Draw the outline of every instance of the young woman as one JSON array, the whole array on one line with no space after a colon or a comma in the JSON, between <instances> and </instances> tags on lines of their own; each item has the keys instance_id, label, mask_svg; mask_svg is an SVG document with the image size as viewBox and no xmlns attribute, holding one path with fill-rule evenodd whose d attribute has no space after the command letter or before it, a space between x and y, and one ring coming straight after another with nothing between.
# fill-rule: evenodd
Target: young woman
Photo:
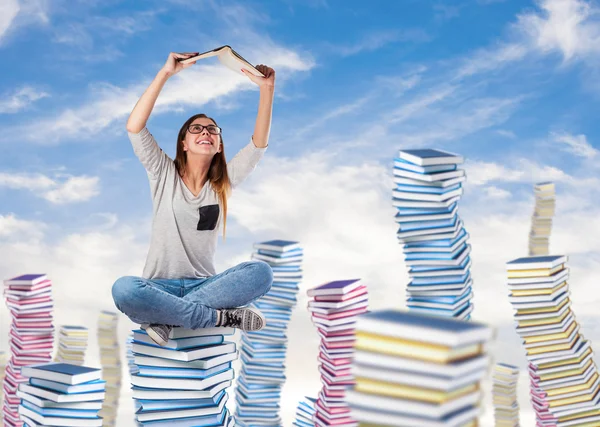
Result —
<instances>
[{"instance_id":1,"label":"young woman","mask_svg":"<svg viewBox=\"0 0 600 427\"><path fill-rule=\"evenodd\" d=\"M138 101L127 122L127 131L135 153L145 168L149 179L153 204L152 238L142 277L128 276L118 278L111 289L116 307L141 326L158 345L166 345L173 325L192 329L218 326L239 328L245 330L259 330L265 326L265 318L258 310L251 308L240 308L261 297L271 288L273 272L267 263L256 260L244 262L216 275L214 260L218 234L221 226L225 237L227 206L227 198L231 190L241 183L254 169L267 148L271 120L275 75L274 70L264 65L255 67L266 77L257 77L243 69L244 74L259 87L260 96L254 132L249 142L230 162L226 163L222 130L213 119L203 114L194 115L185 122L178 133L175 160L170 159L161 149L147 129L146 124L160 91L169 78L194 63L183 65L177 59L192 57L194 53L170 53L166 63Z\"/></svg>"}]
</instances>

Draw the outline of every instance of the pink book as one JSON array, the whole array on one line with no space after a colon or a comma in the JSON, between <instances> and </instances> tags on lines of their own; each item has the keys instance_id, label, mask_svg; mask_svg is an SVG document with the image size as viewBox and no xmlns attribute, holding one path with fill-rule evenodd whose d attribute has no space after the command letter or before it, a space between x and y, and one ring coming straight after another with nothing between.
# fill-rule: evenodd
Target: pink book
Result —
<instances>
[{"instance_id":1,"label":"pink book","mask_svg":"<svg viewBox=\"0 0 600 427\"><path fill-rule=\"evenodd\" d=\"M358 308L360 309L356 309L348 311L332 314L327 315L323 315L319 313L312 313L312 316L317 318L329 320L334 320L343 318L347 318L361 314L366 312L368 308Z\"/></svg>"},{"instance_id":2,"label":"pink book","mask_svg":"<svg viewBox=\"0 0 600 427\"><path fill-rule=\"evenodd\" d=\"M350 412L350 408L348 406L344 407L329 407L323 402L319 399L317 399L316 404L327 412L331 414L341 414L348 413Z\"/></svg>"},{"instance_id":3,"label":"pink book","mask_svg":"<svg viewBox=\"0 0 600 427\"><path fill-rule=\"evenodd\" d=\"M367 288L365 285L361 285L361 286L352 291L345 294L337 295L325 295L315 296L314 299L315 301L324 302L338 302L345 301L352 298L363 295L367 293Z\"/></svg>"},{"instance_id":4,"label":"pink book","mask_svg":"<svg viewBox=\"0 0 600 427\"><path fill-rule=\"evenodd\" d=\"M326 360L330 363L334 365L340 365L347 364L352 362L352 358L347 358L331 359L325 354L322 352L320 352L318 357L320 357Z\"/></svg>"}]
</instances>

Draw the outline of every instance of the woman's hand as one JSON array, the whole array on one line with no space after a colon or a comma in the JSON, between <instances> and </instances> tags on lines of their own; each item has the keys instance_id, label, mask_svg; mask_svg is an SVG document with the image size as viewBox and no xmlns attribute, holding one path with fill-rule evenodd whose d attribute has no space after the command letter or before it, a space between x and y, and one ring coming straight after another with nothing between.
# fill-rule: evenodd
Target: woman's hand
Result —
<instances>
[{"instance_id":1,"label":"woman's hand","mask_svg":"<svg viewBox=\"0 0 600 427\"><path fill-rule=\"evenodd\" d=\"M242 71L249 79L260 87L269 87L273 88L275 81L275 73L274 69L262 64L255 66L255 68L259 71L266 77L256 76L246 69L242 69Z\"/></svg>"},{"instance_id":2,"label":"woman's hand","mask_svg":"<svg viewBox=\"0 0 600 427\"><path fill-rule=\"evenodd\" d=\"M198 55L198 52L188 53L179 53L171 52L166 62L162 69L169 77L174 75L183 69L195 64L196 61L187 64L183 64L178 61L178 59L183 58L188 58L193 56Z\"/></svg>"}]
</instances>

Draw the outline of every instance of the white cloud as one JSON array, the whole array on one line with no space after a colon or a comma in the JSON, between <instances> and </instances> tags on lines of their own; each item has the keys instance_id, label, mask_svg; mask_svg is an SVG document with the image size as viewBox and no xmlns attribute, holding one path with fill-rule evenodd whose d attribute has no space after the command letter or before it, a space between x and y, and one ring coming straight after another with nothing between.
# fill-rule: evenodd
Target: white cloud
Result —
<instances>
[{"instance_id":1,"label":"white cloud","mask_svg":"<svg viewBox=\"0 0 600 427\"><path fill-rule=\"evenodd\" d=\"M469 185L481 186L491 182L511 182L532 183L546 181L563 182L569 184L579 183L576 179L563 171L555 167L546 165L541 165L524 158L517 158L506 163L513 165L517 167L512 167L496 162L474 161L467 160L464 167L467 173Z\"/></svg>"},{"instance_id":2,"label":"white cloud","mask_svg":"<svg viewBox=\"0 0 600 427\"><path fill-rule=\"evenodd\" d=\"M0 3L0 41L2 41L3 36L7 33L11 26L20 9L18 0L5 0Z\"/></svg>"},{"instance_id":3,"label":"white cloud","mask_svg":"<svg viewBox=\"0 0 600 427\"><path fill-rule=\"evenodd\" d=\"M460 79L477 74L497 70L505 65L525 58L527 51L526 47L517 43L502 43L495 47L482 49L475 52L470 56L463 58L463 63L458 69L455 76L456 79Z\"/></svg>"},{"instance_id":4,"label":"white cloud","mask_svg":"<svg viewBox=\"0 0 600 427\"><path fill-rule=\"evenodd\" d=\"M4 186L13 189L25 189L30 191L38 197L41 197L54 204L59 205L87 201L99 194L99 177L59 175L58 179L53 179L41 174L13 173L8 173L0 172L0 187Z\"/></svg>"},{"instance_id":5,"label":"white cloud","mask_svg":"<svg viewBox=\"0 0 600 427\"><path fill-rule=\"evenodd\" d=\"M586 136L582 134L576 135L565 133L553 133L551 136L553 141L563 145L563 150L575 155L575 156L582 157L589 159L594 158L598 154L598 150L593 147L587 140Z\"/></svg>"},{"instance_id":6,"label":"white cloud","mask_svg":"<svg viewBox=\"0 0 600 427\"><path fill-rule=\"evenodd\" d=\"M8 35L14 32L19 28L34 24L40 25L44 25L48 24L49 20L48 12L49 8L49 4L48 0L3 0L0 4L0 45L6 43Z\"/></svg>"},{"instance_id":7,"label":"white cloud","mask_svg":"<svg viewBox=\"0 0 600 427\"><path fill-rule=\"evenodd\" d=\"M15 113L22 111L38 100L50 96L47 92L35 88L30 86L24 86L17 90L16 90L11 94L4 95L2 99L0 99L0 114Z\"/></svg>"},{"instance_id":8,"label":"white cloud","mask_svg":"<svg viewBox=\"0 0 600 427\"><path fill-rule=\"evenodd\" d=\"M595 56L600 50L600 26L599 11L593 3L581 0L542 0L538 2L543 13L528 13L520 15L518 19L518 27L528 35L530 43L537 49L545 53L556 51L561 53L566 61L576 58L584 59L589 56Z\"/></svg>"},{"instance_id":9,"label":"white cloud","mask_svg":"<svg viewBox=\"0 0 600 427\"><path fill-rule=\"evenodd\" d=\"M99 194L99 178L97 177L77 176L79 177L70 177L57 188L49 191L43 195L44 198L54 204L64 204L87 201Z\"/></svg>"},{"instance_id":10,"label":"white cloud","mask_svg":"<svg viewBox=\"0 0 600 427\"><path fill-rule=\"evenodd\" d=\"M363 36L361 40L353 44L345 45L339 45L325 44L334 53L345 57L356 55L360 53L375 51L389 44L400 42L426 42L431 38L424 30L418 29L394 30L381 30L372 32Z\"/></svg>"}]
</instances>

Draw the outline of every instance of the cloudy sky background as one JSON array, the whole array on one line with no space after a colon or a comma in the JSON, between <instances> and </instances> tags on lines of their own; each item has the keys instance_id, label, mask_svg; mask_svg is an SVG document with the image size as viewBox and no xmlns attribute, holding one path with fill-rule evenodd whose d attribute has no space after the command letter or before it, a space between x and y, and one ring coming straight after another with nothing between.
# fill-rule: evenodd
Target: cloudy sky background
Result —
<instances>
[{"instance_id":1,"label":"cloudy sky background","mask_svg":"<svg viewBox=\"0 0 600 427\"><path fill-rule=\"evenodd\" d=\"M157 2L87 1L2 0L0 7L0 128L0 271L3 279L25 273L46 272L54 283L56 324L82 324L95 331L99 310L114 308L109 289L118 276L141 274L150 238L151 206L147 178L126 137L125 124L131 109L172 51L204 51L228 43L251 62L268 64L278 72L270 147L254 174L235 192L230 202L227 240L220 243L216 266L221 270L248 259L254 242L278 238L300 241L305 251L305 277L290 327L287 377L282 403L284 425L292 425L296 403L305 395L315 395L320 387L316 360L318 339L306 310L306 290L328 280L361 277L369 286L371 309L404 308L407 276L391 208L392 160L398 149L428 147L445 149L465 155L468 179L459 211L471 236L475 298L474 318L495 327L494 359L525 367L524 351L514 331L505 282L505 262L526 254L535 181L552 180L557 184L558 207L551 238L551 252L569 255L573 307L585 335L600 349L598 276L600 272L600 194L597 115L600 87L600 3L571 0L518 1L514 0L363 2L356 1L300 0L234 2L173 0ZM253 128L258 98L257 88L244 77L225 70L214 58L199 63L167 81L148 126L168 155L174 157L176 132L187 117L200 111L215 117L223 129L228 159L247 142ZM133 426L133 408L125 375L118 426ZM527 396L527 380L524 370L519 390L523 425L533 425L533 415ZM0 307L0 350L8 348L9 319L5 307ZM125 374L125 337L134 325L122 315L119 325ZM85 364L97 366L100 360L93 332ZM489 402L483 417L484 425L493 425Z\"/></svg>"}]
</instances>

